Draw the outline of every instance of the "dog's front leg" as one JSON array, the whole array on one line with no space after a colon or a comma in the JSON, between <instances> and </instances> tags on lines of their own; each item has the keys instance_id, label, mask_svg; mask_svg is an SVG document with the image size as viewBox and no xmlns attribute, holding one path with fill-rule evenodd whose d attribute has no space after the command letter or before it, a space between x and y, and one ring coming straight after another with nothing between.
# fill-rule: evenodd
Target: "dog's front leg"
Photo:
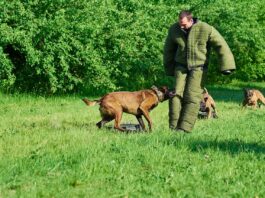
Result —
<instances>
[{"instance_id":1,"label":"dog's front leg","mask_svg":"<svg viewBox=\"0 0 265 198\"><path fill-rule=\"evenodd\" d=\"M137 115L136 117L140 125L143 130L146 130L144 122L141 115Z\"/></svg>"},{"instance_id":2,"label":"dog's front leg","mask_svg":"<svg viewBox=\"0 0 265 198\"><path fill-rule=\"evenodd\" d=\"M151 132L152 128L152 122L150 117L149 114L148 110L147 110L144 108L140 106L140 109L148 123L149 129Z\"/></svg>"},{"instance_id":3,"label":"dog's front leg","mask_svg":"<svg viewBox=\"0 0 265 198\"><path fill-rule=\"evenodd\" d=\"M246 101L245 99L242 103L242 107L246 107L248 103L247 99Z\"/></svg>"},{"instance_id":4,"label":"dog's front leg","mask_svg":"<svg viewBox=\"0 0 265 198\"><path fill-rule=\"evenodd\" d=\"M210 119L212 115L212 109L210 108L209 107L208 114L207 118Z\"/></svg>"},{"instance_id":5,"label":"dog's front leg","mask_svg":"<svg viewBox=\"0 0 265 198\"><path fill-rule=\"evenodd\" d=\"M251 108L253 109L257 109L257 101L253 101L251 104Z\"/></svg>"},{"instance_id":6,"label":"dog's front leg","mask_svg":"<svg viewBox=\"0 0 265 198\"><path fill-rule=\"evenodd\" d=\"M213 113L214 116L212 117L217 118L218 118L217 111L215 107L213 108L214 110L214 115Z\"/></svg>"},{"instance_id":7,"label":"dog's front leg","mask_svg":"<svg viewBox=\"0 0 265 198\"><path fill-rule=\"evenodd\" d=\"M214 102L211 106L213 110L213 116L214 118L218 118L217 113L216 107Z\"/></svg>"}]
</instances>

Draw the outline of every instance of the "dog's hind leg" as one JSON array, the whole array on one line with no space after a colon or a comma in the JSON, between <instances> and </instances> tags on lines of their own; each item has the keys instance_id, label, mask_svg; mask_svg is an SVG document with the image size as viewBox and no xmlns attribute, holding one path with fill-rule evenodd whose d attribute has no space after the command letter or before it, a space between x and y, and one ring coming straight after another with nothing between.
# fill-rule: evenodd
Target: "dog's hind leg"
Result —
<instances>
[{"instance_id":1,"label":"dog's hind leg","mask_svg":"<svg viewBox=\"0 0 265 198\"><path fill-rule=\"evenodd\" d=\"M145 128L145 125L141 115L137 115L136 117L140 125L143 130L147 130Z\"/></svg>"},{"instance_id":2,"label":"dog's hind leg","mask_svg":"<svg viewBox=\"0 0 265 198\"><path fill-rule=\"evenodd\" d=\"M122 116L122 111L119 111L115 113L115 119L114 128L121 131L125 131L121 126L120 128L120 124Z\"/></svg>"},{"instance_id":3,"label":"dog's hind leg","mask_svg":"<svg viewBox=\"0 0 265 198\"><path fill-rule=\"evenodd\" d=\"M113 117L109 117L105 116L106 117L103 117L101 121L96 124L96 125L98 128L102 128L105 124L113 120L114 118Z\"/></svg>"}]
</instances>

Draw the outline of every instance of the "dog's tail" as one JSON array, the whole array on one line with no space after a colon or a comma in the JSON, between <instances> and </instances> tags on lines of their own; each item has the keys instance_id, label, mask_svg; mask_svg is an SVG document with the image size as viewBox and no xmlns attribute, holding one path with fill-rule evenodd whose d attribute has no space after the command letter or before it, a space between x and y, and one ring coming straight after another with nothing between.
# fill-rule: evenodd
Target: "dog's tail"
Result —
<instances>
[{"instance_id":1,"label":"dog's tail","mask_svg":"<svg viewBox=\"0 0 265 198\"><path fill-rule=\"evenodd\" d=\"M93 106L100 103L101 102L100 98L99 100L95 100L91 101L86 98L84 98L82 99L85 104L89 106Z\"/></svg>"}]
</instances>

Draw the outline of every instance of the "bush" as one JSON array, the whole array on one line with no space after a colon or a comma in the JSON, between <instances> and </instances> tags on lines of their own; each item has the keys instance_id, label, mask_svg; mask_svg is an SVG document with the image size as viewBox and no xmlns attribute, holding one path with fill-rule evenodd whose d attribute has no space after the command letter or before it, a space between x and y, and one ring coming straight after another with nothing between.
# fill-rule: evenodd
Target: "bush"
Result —
<instances>
[{"instance_id":1,"label":"bush","mask_svg":"<svg viewBox=\"0 0 265 198\"><path fill-rule=\"evenodd\" d=\"M188 3L184 1L167 1L117 0L94 1L78 0L18 0L8 1L0 0L0 86L4 90L33 91L39 93L65 93L85 90L91 94L98 94L113 90L131 90L147 88L154 84L160 85L164 84L171 85L171 79L165 76L162 64L162 57L164 40L166 36L168 27L176 20L178 12L182 9L190 9L202 20L216 27L226 39L234 54L238 68L235 74L227 78L220 75L216 58L212 57L209 73L209 82L217 82L236 78L244 80L253 80L260 81L265 79L265 53L264 48L265 43L263 38L265 9L262 0L239 1L225 0L220 1L192 0Z\"/></svg>"}]
</instances>

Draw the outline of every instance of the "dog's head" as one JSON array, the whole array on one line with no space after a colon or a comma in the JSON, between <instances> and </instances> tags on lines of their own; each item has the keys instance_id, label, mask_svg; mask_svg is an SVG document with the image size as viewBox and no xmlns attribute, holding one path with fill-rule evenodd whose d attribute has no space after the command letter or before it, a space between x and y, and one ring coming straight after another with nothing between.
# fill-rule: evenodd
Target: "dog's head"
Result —
<instances>
[{"instance_id":1,"label":"dog's head","mask_svg":"<svg viewBox=\"0 0 265 198\"><path fill-rule=\"evenodd\" d=\"M245 88L243 89L244 91L244 96L247 101L251 102L253 99L254 94L254 90L249 89Z\"/></svg>"},{"instance_id":2,"label":"dog's head","mask_svg":"<svg viewBox=\"0 0 265 198\"><path fill-rule=\"evenodd\" d=\"M200 111L204 112L204 110L205 112L207 107L206 106L207 100L208 102L209 97L208 93L203 93L203 97L201 101L200 102Z\"/></svg>"},{"instance_id":3,"label":"dog's head","mask_svg":"<svg viewBox=\"0 0 265 198\"><path fill-rule=\"evenodd\" d=\"M209 98L209 94L208 93L206 94L207 93L203 94L203 101L206 103L207 102Z\"/></svg>"},{"instance_id":4,"label":"dog's head","mask_svg":"<svg viewBox=\"0 0 265 198\"><path fill-rule=\"evenodd\" d=\"M200 107L201 111L204 111L208 108L210 108L211 104L215 102L213 100L212 98L208 92L206 88L204 88L202 99L200 103Z\"/></svg>"}]
</instances>

